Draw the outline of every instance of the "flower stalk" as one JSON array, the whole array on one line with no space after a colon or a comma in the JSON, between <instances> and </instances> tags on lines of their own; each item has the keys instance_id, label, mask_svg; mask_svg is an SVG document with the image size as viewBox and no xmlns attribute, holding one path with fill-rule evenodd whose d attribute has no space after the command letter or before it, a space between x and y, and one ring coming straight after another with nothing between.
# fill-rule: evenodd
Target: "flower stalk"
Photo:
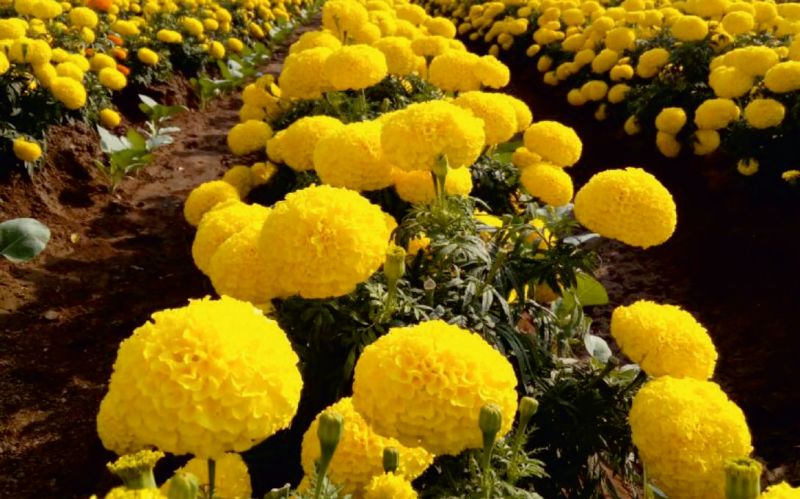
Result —
<instances>
[{"instance_id":1,"label":"flower stalk","mask_svg":"<svg viewBox=\"0 0 800 499\"><path fill-rule=\"evenodd\" d=\"M156 484L153 472L154 465L164 456L164 453L159 451L144 450L133 454L123 456L112 463L108 463L107 468L121 479L127 489L135 490L140 489L156 488Z\"/></svg>"},{"instance_id":2,"label":"flower stalk","mask_svg":"<svg viewBox=\"0 0 800 499\"><path fill-rule=\"evenodd\" d=\"M760 463L750 458L740 458L728 460L725 464L725 487L726 499L755 499L761 494L760 479L763 469Z\"/></svg>"},{"instance_id":3,"label":"flower stalk","mask_svg":"<svg viewBox=\"0 0 800 499\"><path fill-rule=\"evenodd\" d=\"M491 474L491 460L497 435L502 425L502 414L500 408L494 404L487 404L481 408L479 419L479 426L481 430L483 438L483 447L481 467L482 471L483 487L484 497L488 499L492 497L493 486L493 482Z\"/></svg>"},{"instance_id":4,"label":"flower stalk","mask_svg":"<svg viewBox=\"0 0 800 499\"><path fill-rule=\"evenodd\" d=\"M538 401L532 397L523 397L520 402L519 411L519 423L512 444L512 452L508 474L510 483L515 484L519 477L519 463L523 445L527 435L529 423L533 416L538 410Z\"/></svg>"},{"instance_id":5,"label":"flower stalk","mask_svg":"<svg viewBox=\"0 0 800 499\"><path fill-rule=\"evenodd\" d=\"M323 489L326 473L342 435L344 422L343 417L339 414L335 412L326 412L320 416L317 434L320 444L321 452L319 460L317 463L317 472L314 499L319 499Z\"/></svg>"}]
</instances>

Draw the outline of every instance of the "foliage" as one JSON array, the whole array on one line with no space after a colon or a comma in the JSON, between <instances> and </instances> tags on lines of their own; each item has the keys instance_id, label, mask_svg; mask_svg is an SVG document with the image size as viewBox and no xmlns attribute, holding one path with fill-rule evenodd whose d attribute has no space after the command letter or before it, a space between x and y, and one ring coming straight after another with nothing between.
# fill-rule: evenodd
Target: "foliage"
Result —
<instances>
[{"instance_id":1,"label":"foliage","mask_svg":"<svg viewBox=\"0 0 800 499\"><path fill-rule=\"evenodd\" d=\"M50 238L50 229L40 222L31 218L18 218L0 222L0 254L9 261L17 263L31 260L44 250Z\"/></svg>"}]
</instances>

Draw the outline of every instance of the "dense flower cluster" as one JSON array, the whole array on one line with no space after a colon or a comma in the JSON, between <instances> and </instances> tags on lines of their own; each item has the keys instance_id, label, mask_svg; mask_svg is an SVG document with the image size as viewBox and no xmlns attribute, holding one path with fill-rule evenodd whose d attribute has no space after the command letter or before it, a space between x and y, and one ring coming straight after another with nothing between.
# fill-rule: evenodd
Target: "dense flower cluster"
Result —
<instances>
[{"instance_id":1,"label":"dense flower cluster","mask_svg":"<svg viewBox=\"0 0 800 499\"><path fill-rule=\"evenodd\" d=\"M409 481L402 477L393 473L386 473L374 477L370 482L365 489L364 499L416 499L418 495Z\"/></svg>"},{"instance_id":2,"label":"dense flower cluster","mask_svg":"<svg viewBox=\"0 0 800 499\"><path fill-rule=\"evenodd\" d=\"M241 456L235 453L227 453L215 459L215 495L227 499L250 499L252 495L251 481L247 466ZM208 485L209 481L207 459L194 458L174 473L189 473L197 477L200 484ZM169 481L161 487L161 492L168 496L169 488Z\"/></svg>"}]
</instances>

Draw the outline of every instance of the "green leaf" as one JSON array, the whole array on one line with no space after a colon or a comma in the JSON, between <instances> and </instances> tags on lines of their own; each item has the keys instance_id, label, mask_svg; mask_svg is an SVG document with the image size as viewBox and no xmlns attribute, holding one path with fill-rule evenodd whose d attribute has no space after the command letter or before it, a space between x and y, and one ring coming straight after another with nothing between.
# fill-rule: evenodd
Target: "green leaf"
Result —
<instances>
[{"instance_id":1,"label":"green leaf","mask_svg":"<svg viewBox=\"0 0 800 499\"><path fill-rule=\"evenodd\" d=\"M126 133L126 137L130 143L133 149L142 151L146 150L146 140L139 132L132 128L129 128Z\"/></svg>"},{"instance_id":2,"label":"green leaf","mask_svg":"<svg viewBox=\"0 0 800 499\"><path fill-rule=\"evenodd\" d=\"M31 218L17 218L0 223L0 254L12 262L22 262L32 259L44 250L50 238L50 230L43 223Z\"/></svg>"},{"instance_id":3,"label":"green leaf","mask_svg":"<svg viewBox=\"0 0 800 499\"><path fill-rule=\"evenodd\" d=\"M589 274L581 272L576 274L577 283L575 293L582 306L599 306L608 304L609 298L606 289L602 284Z\"/></svg>"},{"instance_id":4,"label":"green leaf","mask_svg":"<svg viewBox=\"0 0 800 499\"><path fill-rule=\"evenodd\" d=\"M598 336L587 334L584 338L584 343L588 352L593 358L605 363L607 362L612 355L611 350L606 341L602 338Z\"/></svg>"}]
</instances>

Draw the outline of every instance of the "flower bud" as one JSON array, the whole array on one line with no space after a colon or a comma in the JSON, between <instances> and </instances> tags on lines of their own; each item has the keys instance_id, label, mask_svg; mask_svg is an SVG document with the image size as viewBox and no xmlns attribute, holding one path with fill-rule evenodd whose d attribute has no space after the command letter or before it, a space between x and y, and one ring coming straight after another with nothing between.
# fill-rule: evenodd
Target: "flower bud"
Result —
<instances>
[{"instance_id":1,"label":"flower bud","mask_svg":"<svg viewBox=\"0 0 800 499\"><path fill-rule=\"evenodd\" d=\"M120 478L128 489L136 489L157 488L153 474L153 469L155 465L165 454L159 451L144 450L136 453L122 456L113 463L107 463L107 469Z\"/></svg>"},{"instance_id":2,"label":"flower bud","mask_svg":"<svg viewBox=\"0 0 800 499\"><path fill-rule=\"evenodd\" d=\"M444 186L444 182L446 178L449 168L448 161L445 155L441 155L436 161L432 169L431 170L435 177L440 180L441 185Z\"/></svg>"},{"instance_id":3,"label":"flower bud","mask_svg":"<svg viewBox=\"0 0 800 499\"><path fill-rule=\"evenodd\" d=\"M525 427L533 416L538 410L539 404L537 400L532 397L527 396L520 399L519 410L519 418L521 427Z\"/></svg>"},{"instance_id":4,"label":"flower bud","mask_svg":"<svg viewBox=\"0 0 800 499\"><path fill-rule=\"evenodd\" d=\"M402 247L392 244L387 250L385 263L384 264L384 273L388 282L395 282L403 276L405 272L405 260L406 252Z\"/></svg>"},{"instance_id":5,"label":"flower bud","mask_svg":"<svg viewBox=\"0 0 800 499\"><path fill-rule=\"evenodd\" d=\"M168 499L197 499L199 496L199 483L197 477L190 473L181 472L172 477L169 481L168 495Z\"/></svg>"},{"instance_id":6,"label":"flower bud","mask_svg":"<svg viewBox=\"0 0 800 499\"><path fill-rule=\"evenodd\" d=\"M395 473L399 466L400 455L398 449L391 447L386 447L383 452L383 468L386 473Z\"/></svg>"},{"instance_id":7,"label":"flower bud","mask_svg":"<svg viewBox=\"0 0 800 499\"><path fill-rule=\"evenodd\" d=\"M493 439L500 430L502 423L502 414L500 408L494 404L487 404L481 408L479 419L479 426L485 437L489 435Z\"/></svg>"},{"instance_id":8,"label":"flower bud","mask_svg":"<svg viewBox=\"0 0 800 499\"><path fill-rule=\"evenodd\" d=\"M761 494L760 485L760 477L763 469L760 463L750 458L738 458L729 460L725 464L725 481L726 499L756 499Z\"/></svg>"},{"instance_id":9,"label":"flower bud","mask_svg":"<svg viewBox=\"0 0 800 499\"><path fill-rule=\"evenodd\" d=\"M344 420L340 413L333 412L326 412L320 415L318 430L317 434L321 445L321 462L329 462L333 455L342 435Z\"/></svg>"}]
</instances>

